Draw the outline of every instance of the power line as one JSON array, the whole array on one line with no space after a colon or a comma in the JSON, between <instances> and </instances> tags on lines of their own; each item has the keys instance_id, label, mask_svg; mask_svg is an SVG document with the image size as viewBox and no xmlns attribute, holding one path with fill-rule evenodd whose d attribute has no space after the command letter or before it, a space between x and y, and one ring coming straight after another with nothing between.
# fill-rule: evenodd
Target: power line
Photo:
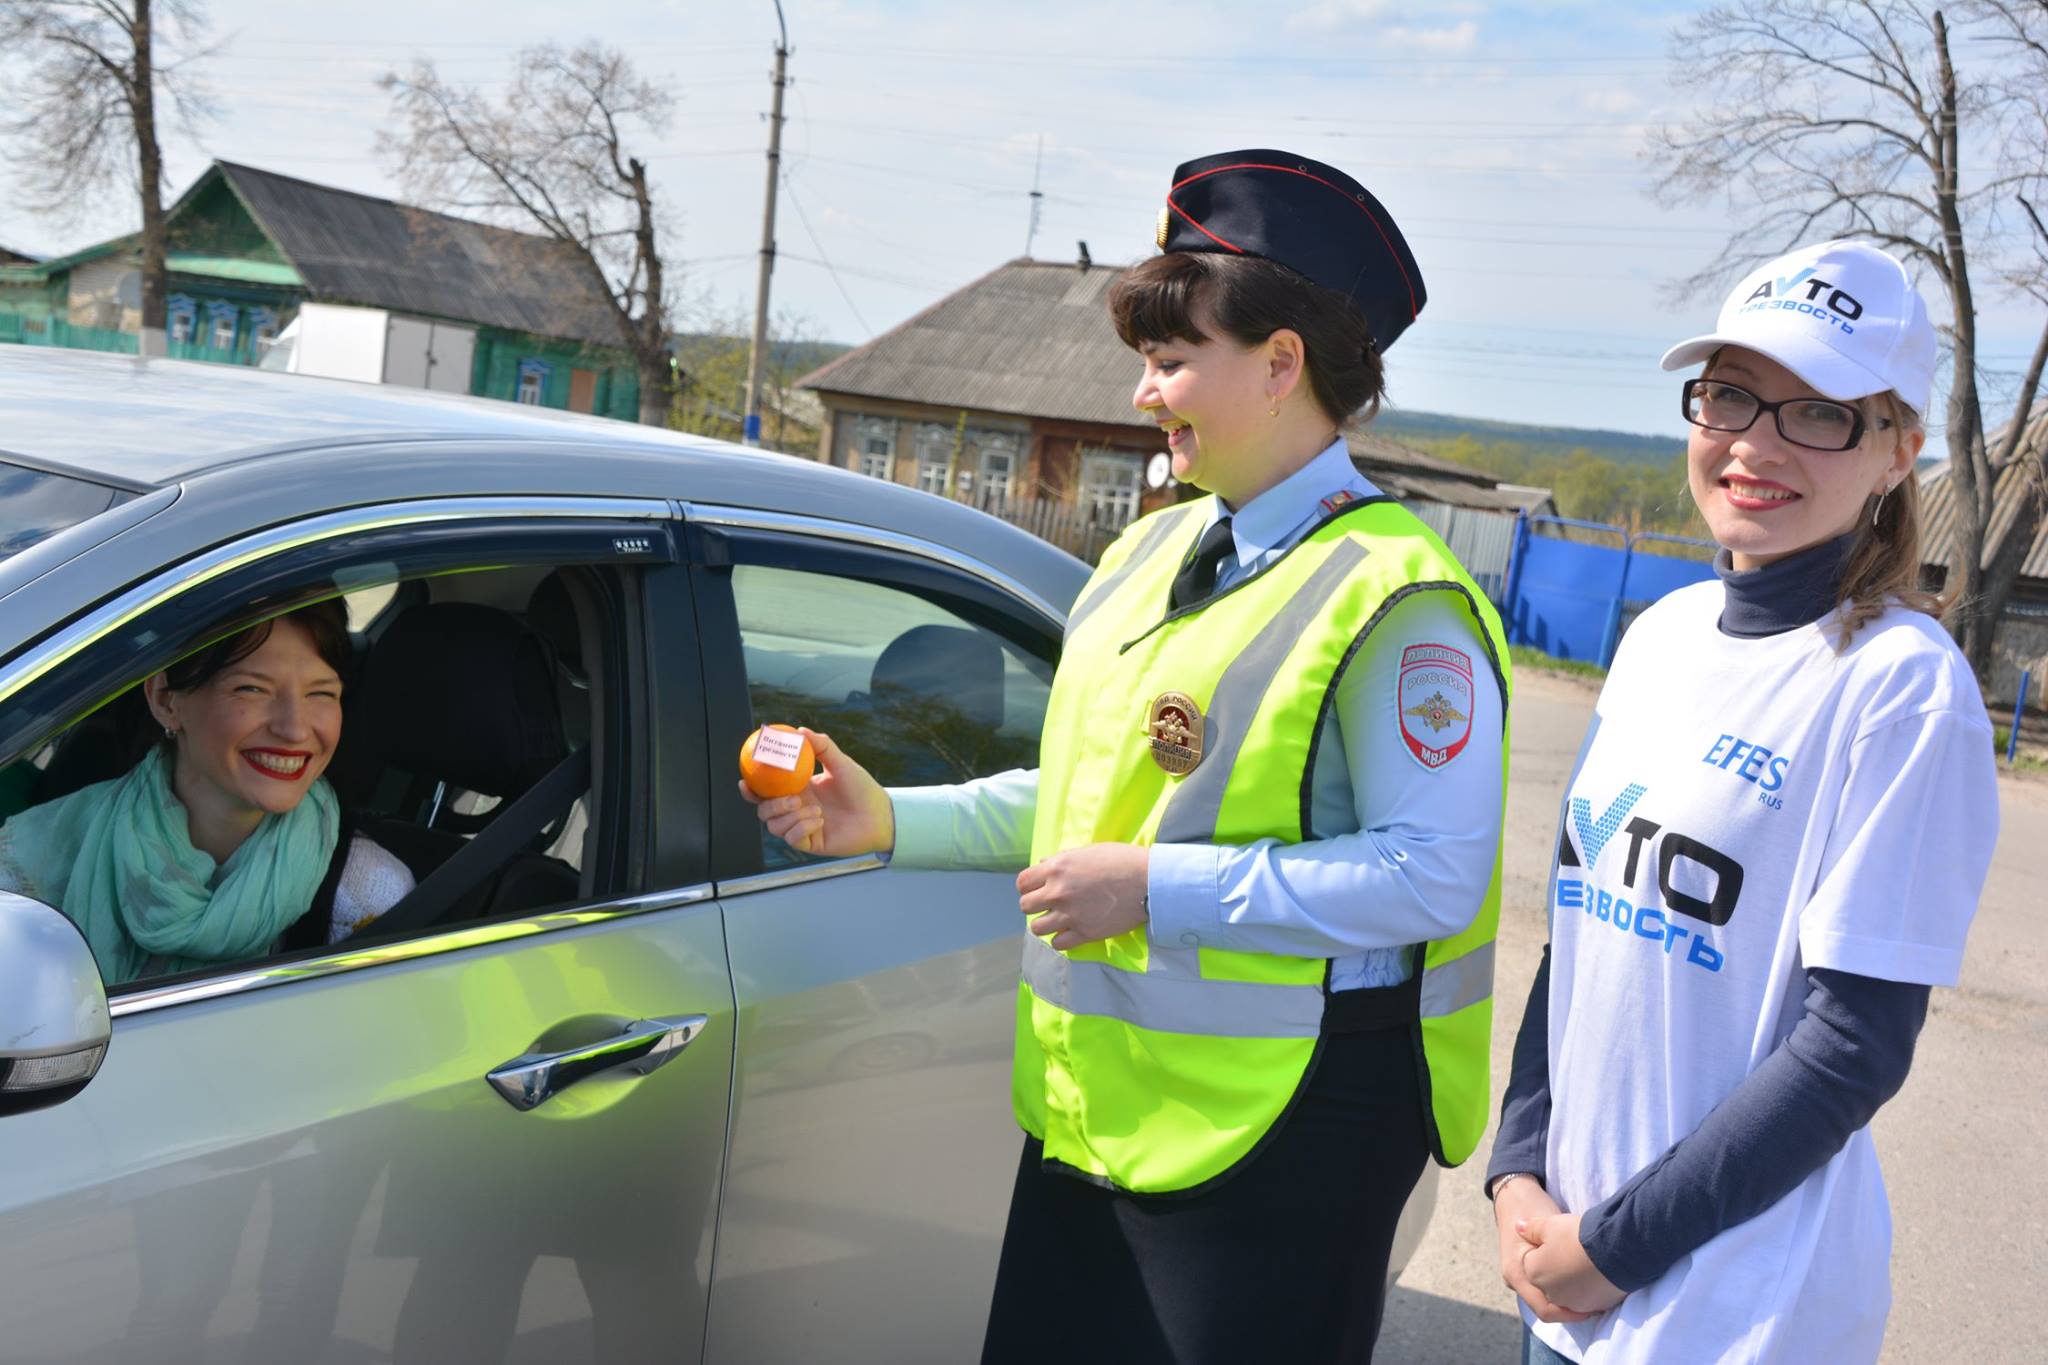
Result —
<instances>
[{"instance_id":1,"label":"power line","mask_svg":"<svg viewBox=\"0 0 2048 1365\"><path fill-rule=\"evenodd\" d=\"M819 254L815 264L822 265L831 277L841 296L856 320L872 340L876 331L865 319L840 277L838 270L831 264L796 191L789 173L785 171L782 178L784 187L788 192L791 203L806 234ZM792 253L785 253L792 260L808 260Z\"/></svg>"}]
</instances>

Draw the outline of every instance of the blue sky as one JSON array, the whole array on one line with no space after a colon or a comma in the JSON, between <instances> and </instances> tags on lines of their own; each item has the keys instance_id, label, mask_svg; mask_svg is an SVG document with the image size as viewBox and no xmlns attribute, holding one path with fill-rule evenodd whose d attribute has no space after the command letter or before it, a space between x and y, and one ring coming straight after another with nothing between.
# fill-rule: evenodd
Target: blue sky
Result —
<instances>
[{"instance_id":1,"label":"blue sky","mask_svg":"<svg viewBox=\"0 0 2048 1365\"><path fill-rule=\"evenodd\" d=\"M1396 0L1281 0L1265 5L1127 0L1117 4L784 0L793 48L775 301L815 337L862 342L1025 249L1035 166L1044 195L1032 255L1066 261L1085 239L1096 262L1129 262L1148 252L1158 203L1176 162L1240 146L1279 146L1342 166L1371 188L1403 226L1425 273L1431 302L1388 359L1395 403L1418 410L1679 435L1675 380L1655 368L1664 345L1709 326L1718 299L1672 300L1666 285L1711 257L1727 224L1720 204L1668 211L1653 203L1641 154L1647 127L1685 112L1671 88L1670 32L1694 5L1401 3ZM775 19L771 1L428 5L377 0L318 6L211 0L212 33L226 46L207 65L222 117L169 140L170 185L182 190L214 155L371 193L400 193L372 146L389 110L375 76L427 55L449 76L501 88L521 45L596 38L622 48L679 95L675 124L649 158L676 222L669 245L699 316L744 315L751 305ZM0 202L0 244L49 253L130 228L135 214L119 195L65 225ZM2039 319L1994 291L1980 303L1994 361L2019 369Z\"/></svg>"}]
</instances>

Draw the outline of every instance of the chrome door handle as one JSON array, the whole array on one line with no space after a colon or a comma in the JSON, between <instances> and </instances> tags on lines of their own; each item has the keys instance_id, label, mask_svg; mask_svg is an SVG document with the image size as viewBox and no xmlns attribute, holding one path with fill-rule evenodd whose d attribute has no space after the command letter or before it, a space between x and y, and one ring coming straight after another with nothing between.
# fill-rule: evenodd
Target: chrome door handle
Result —
<instances>
[{"instance_id":1,"label":"chrome door handle","mask_svg":"<svg viewBox=\"0 0 2048 1365\"><path fill-rule=\"evenodd\" d=\"M709 1020L704 1014L638 1020L625 1026L619 1034L585 1046L552 1052L531 1052L511 1060L489 1072L486 1079L506 1101L521 1112L531 1110L580 1079L623 1068L644 1075L668 1062L699 1035Z\"/></svg>"}]
</instances>

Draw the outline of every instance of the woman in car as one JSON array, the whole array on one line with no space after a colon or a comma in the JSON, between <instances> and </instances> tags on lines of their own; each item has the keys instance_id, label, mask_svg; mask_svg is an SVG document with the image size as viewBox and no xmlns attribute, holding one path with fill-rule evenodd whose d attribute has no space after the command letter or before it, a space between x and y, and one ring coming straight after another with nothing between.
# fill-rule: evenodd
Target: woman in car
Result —
<instances>
[{"instance_id":1,"label":"woman in car","mask_svg":"<svg viewBox=\"0 0 2048 1365\"><path fill-rule=\"evenodd\" d=\"M1126 273L1110 295L1112 321L1141 364L1132 404L1159 427L1177 478L1213 494L1139 519L1110 547L1069 615L1036 768L949 787L883 789L827 738L815 737L824 773L806 793L760 804L768 829L806 852L891 850L896 865L1015 868L1027 932L1012 1102L1024 1133L983 1360L1366 1361L1373 1355L1396 1221L1429 1160L1462 1162L1483 1129L1505 747L1506 651L1493 610L1434 535L1357 473L1342 430L1383 395L1383 356L1424 304L1421 274L1390 214L1343 171L1282 151L1252 149L1184 163L1165 198L1155 256Z\"/></svg>"},{"instance_id":2,"label":"woman in car","mask_svg":"<svg viewBox=\"0 0 2048 1365\"><path fill-rule=\"evenodd\" d=\"M1532 1322L1526 1361L1863 1363L1878 1359L1889 1302L1890 1216L1868 1122L1905 1080L1933 985L1953 985L1999 826L1991 730L1972 670L1935 618L1942 603L1921 590L1915 476L1938 347L1925 307L1901 263L1864 242L1834 241L1797 250L1758 269L1728 297L1713 333L1674 346L1663 367L1705 366L1683 386L1690 491L1720 549L1714 581L1668 595L1633 623L1613 663L1567 793L1551 882L1549 943L1523 1017L1489 1173L1504 1275Z\"/></svg>"},{"instance_id":3,"label":"woman in car","mask_svg":"<svg viewBox=\"0 0 2048 1365\"><path fill-rule=\"evenodd\" d=\"M344 610L337 600L308 606L221 639L140 684L149 712L164 734L129 772L21 812L0 826L0 886L54 906L79 925L108 985L261 957L279 949L337 942L373 920L412 888L412 875L395 857L362 836L347 834L336 795L323 776L340 739L342 678L351 657Z\"/></svg>"}]
</instances>

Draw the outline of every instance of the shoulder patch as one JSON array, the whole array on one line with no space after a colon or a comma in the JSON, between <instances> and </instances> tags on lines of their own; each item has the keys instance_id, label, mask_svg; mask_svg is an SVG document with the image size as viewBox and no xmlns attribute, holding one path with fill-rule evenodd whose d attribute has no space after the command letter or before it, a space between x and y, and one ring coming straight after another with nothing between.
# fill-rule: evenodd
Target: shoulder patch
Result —
<instances>
[{"instance_id":1,"label":"shoulder patch","mask_svg":"<svg viewBox=\"0 0 2048 1365\"><path fill-rule=\"evenodd\" d=\"M1440 770L1465 750L1471 734L1474 697L1472 657L1462 649L1431 642L1406 647L1397 677L1397 713L1402 741L1415 760L1428 771Z\"/></svg>"}]
</instances>

